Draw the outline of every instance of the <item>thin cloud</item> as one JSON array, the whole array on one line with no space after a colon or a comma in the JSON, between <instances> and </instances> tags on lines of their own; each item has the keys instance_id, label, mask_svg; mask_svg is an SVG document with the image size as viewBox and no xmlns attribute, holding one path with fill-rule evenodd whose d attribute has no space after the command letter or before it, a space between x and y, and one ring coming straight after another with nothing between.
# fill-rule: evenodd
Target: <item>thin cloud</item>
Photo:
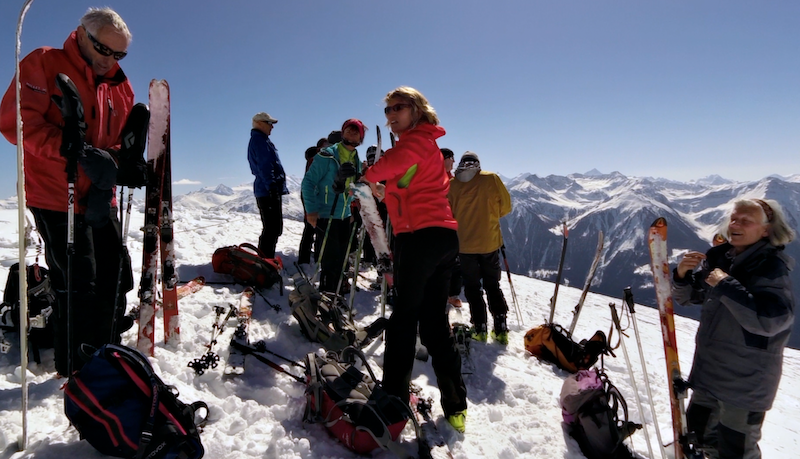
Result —
<instances>
[{"instance_id":1,"label":"thin cloud","mask_svg":"<svg viewBox=\"0 0 800 459\"><path fill-rule=\"evenodd\" d=\"M198 185L202 184L202 182L188 179L180 179L182 180L175 181L174 180L173 185Z\"/></svg>"}]
</instances>

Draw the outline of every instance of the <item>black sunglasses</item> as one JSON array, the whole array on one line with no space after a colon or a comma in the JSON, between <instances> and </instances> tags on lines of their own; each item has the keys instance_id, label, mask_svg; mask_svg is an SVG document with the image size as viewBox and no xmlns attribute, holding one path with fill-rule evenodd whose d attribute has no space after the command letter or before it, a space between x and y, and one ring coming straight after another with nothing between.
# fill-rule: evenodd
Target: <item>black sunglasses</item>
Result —
<instances>
[{"instance_id":1,"label":"black sunglasses","mask_svg":"<svg viewBox=\"0 0 800 459\"><path fill-rule=\"evenodd\" d=\"M126 57L127 53L126 51L118 52L114 51L105 45L101 43L87 30L86 33L88 37L92 43L95 50L100 54L107 57L112 55L114 59L118 61Z\"/></svg>"},{"instance_id":2,"label":"black sunglasses","mask_svg":"<svg viewBox=\"0 0 800 459\"><path fill-rule=\"evenodd\" d=\"M405 103L399 103L394 105L385 107L384 110L384 114L388 114L393 111L398 112L405 108L407 108L411 107L411 104Z\"/></svg>"}]
</instances>

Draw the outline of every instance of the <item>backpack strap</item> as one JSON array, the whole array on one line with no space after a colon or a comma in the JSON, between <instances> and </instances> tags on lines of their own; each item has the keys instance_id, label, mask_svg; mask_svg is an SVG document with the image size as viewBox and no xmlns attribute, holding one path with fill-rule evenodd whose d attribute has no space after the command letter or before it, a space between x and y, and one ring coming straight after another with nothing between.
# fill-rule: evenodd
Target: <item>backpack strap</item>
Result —
<instances>
[{"instance_id":1,"label":"backpack strap","mask_svg":"<svg viewBox=\"0 0 800 459\"><path fill-rule=\"evenodd\" d=\"M308 378L308 384L305 392L307 401L306 408L303 418L304 422L310 422L317 423L321 421L322 389L322 384L320 380L319 369L317 358L315 353L308 353L306 359L306 374ZM314 401L312 404L312 396Z\"/></svg>"}]
</instances>

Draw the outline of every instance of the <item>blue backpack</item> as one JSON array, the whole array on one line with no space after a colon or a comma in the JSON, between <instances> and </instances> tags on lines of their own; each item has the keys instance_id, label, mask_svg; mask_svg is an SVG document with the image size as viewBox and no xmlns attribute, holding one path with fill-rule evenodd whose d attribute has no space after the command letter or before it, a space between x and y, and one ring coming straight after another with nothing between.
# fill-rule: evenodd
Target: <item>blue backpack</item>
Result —
<instances>
[{"instance_id":1,"label":"blue backpack","mask_svg":"<svg viewBox=\"0 0 800 459\"><path fill-rule=\"evenodd\" d=\"M187 405L177 399L177 394L155 374L147 358L136 349L120 345L106 344L96 351L82 369L71 376L65 387L65 412L70 421L87 441L101 453L116 457L144 459L200 459L205 453L200 439L198 428L205 425L208 415L208 406L202 401ZM201 408L205 410L205 416L197 423L195 413Z\"/></svg>"}]
</instances>

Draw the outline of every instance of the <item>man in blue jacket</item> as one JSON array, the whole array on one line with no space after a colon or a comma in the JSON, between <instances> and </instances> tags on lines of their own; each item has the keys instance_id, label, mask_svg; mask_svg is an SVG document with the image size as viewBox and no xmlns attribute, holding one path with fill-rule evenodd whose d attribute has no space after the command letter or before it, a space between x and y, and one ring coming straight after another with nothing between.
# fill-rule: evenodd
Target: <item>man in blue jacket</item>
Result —
<instances>
[{"instance_id":1,"label":"man in blue jacket","mask_svg":"<svg viewBox=\"0 0 800 459\"><path fill-rule=\"evenodd\" d=\"M248 147L248 156L251 172L255 177L254 186L254 193L260 213L262 224L262 231L259 241L258 247L267 258L274 258L277 241L282 232L283 227L282 214L282 195L288 194L285 173L277 153L277 149L269 138L274 126L278 121L265 112L260 112L253 116L252 123L251 137Z\"/></svg>"}]
</instances>

